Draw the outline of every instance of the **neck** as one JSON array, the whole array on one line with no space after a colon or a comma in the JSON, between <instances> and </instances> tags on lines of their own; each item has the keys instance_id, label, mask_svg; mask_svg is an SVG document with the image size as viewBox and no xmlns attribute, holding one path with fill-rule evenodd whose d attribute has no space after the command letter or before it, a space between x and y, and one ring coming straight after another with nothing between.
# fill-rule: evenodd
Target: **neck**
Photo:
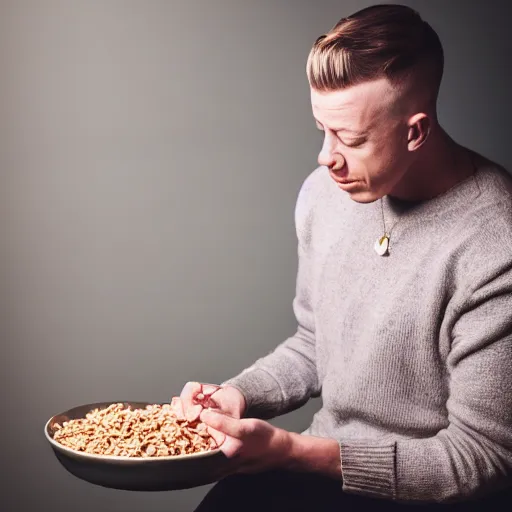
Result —
<instances>
[{"instance_id":1,"label":"neck","mask_svg":"<svg viewBox=\"0 0 512 512\"><path fill-rule=\"evenodd\" d=\"M403 177L391 191L390 196L407 201L419 201L431 199L449 190L473 174L475 170L469 151L455 142L440 126L436 125L433 129L428 139L421 148L417 150L416 159Z\"/></svg>"}]
</instances>

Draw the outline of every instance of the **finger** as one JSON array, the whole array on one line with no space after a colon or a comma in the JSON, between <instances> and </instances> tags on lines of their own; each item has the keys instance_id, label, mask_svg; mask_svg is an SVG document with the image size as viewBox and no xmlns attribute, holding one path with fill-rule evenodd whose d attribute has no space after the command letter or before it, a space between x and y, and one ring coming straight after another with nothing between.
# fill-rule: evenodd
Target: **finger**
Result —
<instances>
[{"instance_id":1,"label":"finger","mask_svg":"<svg viewBox=\"0 0 512 512\"><path fill-rule=\"evenodd\" d=\"M238 468L242 464L244 464L244 462L241 451L242 450L244 441L235 438L230 436L226 436L224 443L220 447L221 450L227 458L229 460Z\"/></svg>"},{"instance_id":2,"label":"finger","mask_svg":"<svg viewBox=\"0 0 512 512\"><path fill-rule=\"evenodd\" d=\"M215 440L218 449L219 448L224 444L226 438L225 434L213 428L208 426L207 430L210 436Z\"/></svg>"},{"instance_id":3,"label":"finger","mask_svg":"<svg viewBox=\"0 0 512 512\"><path fill-rule=\"evenodd\" d=\"M217 407L216 402L210 397L222 388L218 385L210 384L201 384L202 389L200 393L197 393L193 399L193 403L197 403L201 404L205 408L212 408Z\"/></svg>"},{"instance_id":4,"label":"finger","mask_svg":"<svg viewBox=\"0 0 512 512\"><path fill-rule=\"evenodd\" d=\"M202 386L202 390L205 395L211 395L221 389L221 387L217 385L209 384L203 384Z\"/></svg>"},{"instance_id":5,"label":"finger","mask_svg":"<svg viewBox=\"0 0 512 512\"><path fill-rule=\"evenodd\" d=\"M212 395L207 395L201 402L201 403L205 409L220 409L219 405L215 399L210 396Z\"/></svg>"},{"instance_id":6,"label":"finger","mask_svg":"<svg viewBox=\"0 0 512 512\"><path fill-rule=\"evenodd\" d=\"M188 422L193 422L199 419L201 413L204 407L200 404L196 404L189 407L185 413L185 417Z\"/></svg>"},{"instance_id":7,"label":"finger","mask_svg":"<svg viewBox=\"0 0 512 512\"><path fill-rule=\"evenodd\" d=\"M198 382L192 381L186 383L181 392L180 397L183 402L184 406L191 405L193 399L197 394L202 392L202 385Z\"/></svg>"},{"instance_id":8,"label":"finger","mask_svg":"<svg viewBox=\"0 0 512 512\"><path fill-rule=\"evenodd\" d=\"M200 383L196 382L187 382L182 391L180 395L181 400L184 413L188 419L189 414L189 410L196 405L194 399L198 393L202 393L202 387ZM191 410L190 415L192 416L197 415L201 412L196 409L192 412ZM193 421L192 419L188 421Z\"/></svg>"},{"instance_id":9,"label":"finger","mask_svg":"<svg viewBox=\"0 0 512 512\"><path fill-rule=\"evenodd\" d=\"M200 419L210 427L221 432L237 439L241 438L243 434L243 426L242 421L209 409L205 409L201 412Z\"/></svg>"},{"instance_id":10,"label":"finger","mask_svg":"<svg viewBox=\"0 0 512 512\"><path fill-rule=\"evenodd\" d=\"M178 397L173 397L171 401L170 407L172 412L174 412L178 418L184 418L185 416L181 399Z\"/></svg>"}]
</instances>

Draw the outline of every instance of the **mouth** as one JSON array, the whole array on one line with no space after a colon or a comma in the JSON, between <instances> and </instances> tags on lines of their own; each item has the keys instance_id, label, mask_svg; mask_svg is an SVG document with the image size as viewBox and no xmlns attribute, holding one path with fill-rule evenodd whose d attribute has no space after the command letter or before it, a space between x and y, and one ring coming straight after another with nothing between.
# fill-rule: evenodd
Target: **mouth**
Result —
<instances>
[{"instance_id":1,"label":"mouth","mask_svg":"<svg viewBox=\"0 0 512 512\"><path fill-rule=\"evenodd\" d=\"M354 185L358 183L358 180L350 180L345 178L347 177L341 177L335 174L331 171L329 171L331 177L335 182L338 186L340 188L343 190L347 190L352 189Z\"/></svg>"},{"instance_id":2,"label":"mouth","mask_svg":"<svg viewBox=\"0 0 512 512\"><path fill-rule=\"evenodd\" d=\"M348 169L344 168L344 169L337 170L335 171L329 168L329 173L331 177L334 181L339 182L351 181L352 180L347 180Z\"/></svg>"},{"instance_id":3,"label":"mouth","mask_svg":"<svg viewBox=\"0 0 512 512\"><path fill-rule=\"evenodd\" d=\"M337 184L340 189L346 191L350 191L358 187L358 181L337 181Z\"/></svg>"}]
</instances>

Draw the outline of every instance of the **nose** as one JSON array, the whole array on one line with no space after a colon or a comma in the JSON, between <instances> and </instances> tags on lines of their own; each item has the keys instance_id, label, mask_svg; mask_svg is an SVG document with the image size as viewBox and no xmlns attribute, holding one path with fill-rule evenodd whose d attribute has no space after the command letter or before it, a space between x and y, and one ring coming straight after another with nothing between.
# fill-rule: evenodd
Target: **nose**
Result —
<instances>
[{"instance_id":1,"label":"nose","mask_svg":"<svg viewBox=\"0 0 512 512\"><path fill-rule=\"evenodd\" d=\"M341 154L335 151L336 145L335 137L331 134L325 131L324 141L320 152L318 156L318 162L320 166L325 166L332 170L339 170L343 168L345 164L345 160Z\"/></svg>"}]
</instances>

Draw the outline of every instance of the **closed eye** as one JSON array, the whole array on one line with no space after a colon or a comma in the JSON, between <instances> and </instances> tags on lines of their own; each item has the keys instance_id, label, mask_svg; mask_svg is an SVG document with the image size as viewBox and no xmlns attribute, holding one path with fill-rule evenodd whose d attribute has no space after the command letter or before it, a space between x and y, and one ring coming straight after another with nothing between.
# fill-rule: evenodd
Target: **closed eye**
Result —
<instances>
[{"instance_id":1,"label":"closed eye","mask_svg":"<svg viewBox=\"0 0 512 512\"><path fill-rule=\"evenodd\" d=\"M366 142L366 138L357 139L355 140L345 141L339 137L338 137L343 144L348 147L356 148L361 146Z\"/></svg>"},{"instance_id":2,"label":"closed eye","mask_svg":"<svg viewBox=\"0 0 512 512\"><path fill-rule=\"evenodd\" d=\"M335 132L337 137L341 142L345 146L354 148L362 146L366 142L367 138L366 136L361 136L355 139L345 140L342 135L346 135L346 130L342 130L344 131ZM322 132L325 132L324 126L317 121L315 123L318 130Z\"/></svg>"}]
</instances>

